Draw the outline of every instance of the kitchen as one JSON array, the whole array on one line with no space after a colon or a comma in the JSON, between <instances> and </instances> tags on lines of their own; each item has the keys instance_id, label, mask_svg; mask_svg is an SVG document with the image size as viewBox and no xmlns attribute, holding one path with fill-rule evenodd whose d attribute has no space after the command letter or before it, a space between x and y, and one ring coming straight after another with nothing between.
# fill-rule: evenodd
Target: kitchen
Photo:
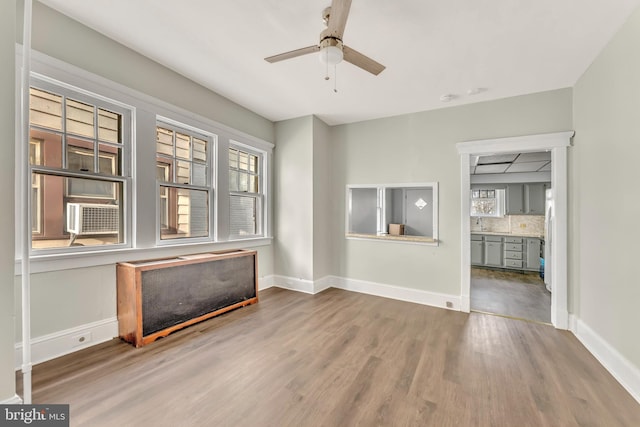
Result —
<instances>
[{"instance_id":1,"label":"kitchen","mask_svg":"<svg viewBox=\"0 0 640 427\"><path fill-rule=\"evenodd\" d=\"M549 239L545 238L551 211L551 157L549 152L519 153L473 157L471 165L471 210L470 214L471 246L471 310L549 324L551 319L550 247Z\"/></svg>"}]
</instances>

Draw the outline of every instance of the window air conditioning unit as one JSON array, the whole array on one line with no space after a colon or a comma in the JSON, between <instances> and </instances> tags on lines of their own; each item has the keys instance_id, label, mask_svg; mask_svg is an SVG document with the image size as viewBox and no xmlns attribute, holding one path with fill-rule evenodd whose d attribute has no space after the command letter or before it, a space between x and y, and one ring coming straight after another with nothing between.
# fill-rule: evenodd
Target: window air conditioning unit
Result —
<instances>
[{"instance_id":1,"label":"window air conditioning unit","mask_svg":"<svg viewBox=\"0 0 640 427\"><path fill-rule=\"evenodd\" d=\"M82 235L115 234L119 232L119 206L115 205L96 204L86 203L67 203L67 231L72 234L72 240L75 240L75 236Z\"/></svg>"}]
</instances>

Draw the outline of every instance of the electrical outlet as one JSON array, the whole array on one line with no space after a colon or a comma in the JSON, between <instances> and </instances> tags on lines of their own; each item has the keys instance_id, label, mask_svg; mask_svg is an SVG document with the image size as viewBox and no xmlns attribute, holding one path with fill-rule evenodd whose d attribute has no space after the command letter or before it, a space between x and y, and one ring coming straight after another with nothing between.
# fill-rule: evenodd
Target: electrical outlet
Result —
<instances>
[{"instance_id":1,"label":"electrical outlet","mask_svg":"<svg viewBox=\"0 0 640 427\"><path fill-rule=\"evenodd\" d=\"M86 333L79 334L71 337L72 342L72 346L75 347L83 346L91 342L92 341L92 337L91 332L84 332Z\"/></svg>"},{"instance_id":2,"label":"electrical outlet","mask_svg":"<svg viewBox=\"0 0 640 427\"><path fill-rule=\"evenodd\" d=\"M446 307L449 308L453 308L453 303L449 301L446 302Z\"/></svg>"}]
</instances>

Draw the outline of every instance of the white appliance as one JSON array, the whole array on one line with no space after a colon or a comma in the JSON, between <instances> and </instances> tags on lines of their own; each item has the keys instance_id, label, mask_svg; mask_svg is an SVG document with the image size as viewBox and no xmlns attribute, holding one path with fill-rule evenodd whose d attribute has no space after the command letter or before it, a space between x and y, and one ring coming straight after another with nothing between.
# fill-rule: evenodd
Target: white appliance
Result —
<instances>
[{"instance_id":1,"label":"white appliance","mask_svg":"<svg viewBox=\"0 0 640 427\"><path fill-rule=\"evenodd\" d=\"M119 207L115 205L80 203L67 203L67 231L75 235L114 234L119 232Z\"/></svg>"},{"instance_id":2,"label":"white appliance","mask_svg":"<svg viewBox=\"0 0 640 427\"><path fill-rule=\"evenodd\" d=\"M544 261L544 282L547 289L550 293L552 290L552 279L551 275L552 267L552 229L554 218L553 193L552 189L547 189L545 193L545 212L544 235L544 251L543 255Z\"/></svg>"}]
</instances>

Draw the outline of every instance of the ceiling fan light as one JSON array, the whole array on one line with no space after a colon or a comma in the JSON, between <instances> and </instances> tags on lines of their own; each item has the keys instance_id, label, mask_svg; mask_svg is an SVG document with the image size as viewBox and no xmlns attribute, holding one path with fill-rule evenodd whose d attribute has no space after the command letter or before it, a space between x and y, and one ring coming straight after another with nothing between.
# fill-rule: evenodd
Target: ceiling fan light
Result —
<instances>
[{"instance_id":1,"label":"ceiling fan light","mask_svg":"<svg viewBox=\"0 0 640 427\"><path fill-rule=\"evenodd\" d=\"M341 48L337 46L330 45L328 46L323 46L320 50L320 61L329 65L333 66L339 63L343 60L343 52Z\"/></svg>"}]
</instances>

